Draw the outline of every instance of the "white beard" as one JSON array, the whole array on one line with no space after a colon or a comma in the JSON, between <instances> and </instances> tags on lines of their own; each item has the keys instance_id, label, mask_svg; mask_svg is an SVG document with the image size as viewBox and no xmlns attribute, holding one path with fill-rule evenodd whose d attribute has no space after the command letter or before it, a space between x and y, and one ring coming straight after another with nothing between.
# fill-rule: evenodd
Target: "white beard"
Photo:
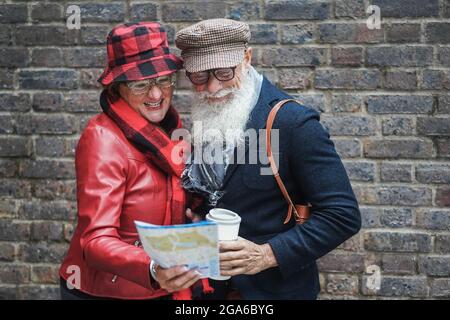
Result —
<instances>
[{"instance_id":1,"label":"white beard","mask_svg":"<svg viewBox=\"0 0 450 320\"><path fill-rule=\"evenodd\" d=\"M210 145L219 145L223 148L225 142L228 149L241 145L244 141L245 136L244 132L246 124L252 111L255 92L255 77L251 76L251 72L247 69L242 76L242 85L240 89L223 89L215 94L211 94L206 92L193 92L194 100L191 112L191 118L193 125L193 143L196 148L201 146ZM233 94L230 101L218 103L212 103L208 101L207 96L221 97L226 95L231 92Z\"/></svg>"}]
</instances>

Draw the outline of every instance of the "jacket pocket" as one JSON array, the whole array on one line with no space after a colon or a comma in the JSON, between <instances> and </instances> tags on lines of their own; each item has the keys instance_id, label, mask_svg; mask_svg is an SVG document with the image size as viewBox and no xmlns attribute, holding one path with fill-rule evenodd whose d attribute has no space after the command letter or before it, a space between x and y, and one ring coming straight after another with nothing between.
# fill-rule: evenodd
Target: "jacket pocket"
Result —
<instances>
[{"instance_id":1,"label":"jacket pocket","mask_svg":"<svg viewBox=\"0 0 450 320\"><path fill-rule=\"evenodd\" d=\"M284 279L278 267L274 267L263 271L255 275L251 276L251 280L256 287L263 291L271 293L286 293L296 291L301 291L302 289L301 281L299 281L300 272L296 274L293 278L289 279Z\"/></svg>"},{"instance_id":2,"label":"jacket pocket","mask_svg":"<svg viewBox=\"0 0 450 320\"><path fill-rule=\"evenodd\" d=\"M133 243L134 246L138 247L142 247L142 242L141 244L140 240L135 240ZM113 275L111 279L112 284L113 283L116 283L118 278L118 275Z\"/></svg>"}]
</instances>

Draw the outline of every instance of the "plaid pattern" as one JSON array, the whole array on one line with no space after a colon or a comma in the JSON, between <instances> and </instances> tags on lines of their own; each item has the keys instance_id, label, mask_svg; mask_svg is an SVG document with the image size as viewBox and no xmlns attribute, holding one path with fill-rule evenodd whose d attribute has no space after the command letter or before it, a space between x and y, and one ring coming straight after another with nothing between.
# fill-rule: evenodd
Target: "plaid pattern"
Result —
<instances>
[{"instance_id":1,"label":"plaid pattern","mask_svg":"<svg viewBox=\"0 0 450 320\"><path fill-rule=\"evenodd\" d=\"M242 62L247 44L250 39L250 30L248 25L242 22L226 19L210 19L198 23L177 32L175 42L177 47L182 50L181 55L184 61L184 67L189 72L197 72L217 68L234 67Z\"/></svg>"},{"instance_id":2,"label":"plaid pattern","mask_svg":"<svg viewBox=\"0 0 450 320\"><path fill-rule=\"evenodd\" d=\"M167 174L167 192L168 196L164 221L163 225L180 224L185 222L186 197L185 192L181 185L181 177L184 167L183 163L177 164L172 161L172 153L176 147L180 153L185 152L188 146L185 141L172 141L169 137L174 130L182 127L181 120L175 109L171 106L165 118L161 124L167 134L161 129L146 120L127 104L125 100L121 98L113 100L109 97L106 90L101 93L100 100L100 104L103 110L119 127L124 133L127 139L140 151L141 151L149 163L155 164L163 171ZM207 279L202 279L202 281L197 281L191 288L180 291L173 294L173 298L177 300L190 300L192 295L197 296L202 293L209 293L213 291Z\"/></svg>"},{"instance_id":3,"label":"plaid pattern","mask_svg":"<svg viewBox=\"0 0 450 320\"><path fill-rule=\"evenodd\" d=\"M131 108L125 100L121 98L114 100L108 95L106 89L101 93L100 100L100 104L102 109L121 129L129 141L139 150L144 154L148 161L156 165L169 175L180 178L184 168L184 163L175 164L171 159L172 151L178 143L183 143L182 141L178 142L171 140L169 136L176 129L182 126L179 115L173 107L170 108L162 124L167 133L142 117L138 112ZM174 217L177 223L182 223L182 219L178 217Z\"/></svg>"},{"instance_id":4,"label":"plaid pattern","mask_svg":"<svg viewBox=\"0 0 450 320\"><path fill-rule=\"evenodd\" d=\"M180 69L182 65L181 59L170 53L168 45L167 36L165 31L158 23L150 22L140 22L138 23L129 23L120 25L111 30L107 38L107 44L108 64L104 71L98 80L102 85L107 85L113 82L118 82L144 79L157 77L173 73Z\"/></svg>"}]
</instances>

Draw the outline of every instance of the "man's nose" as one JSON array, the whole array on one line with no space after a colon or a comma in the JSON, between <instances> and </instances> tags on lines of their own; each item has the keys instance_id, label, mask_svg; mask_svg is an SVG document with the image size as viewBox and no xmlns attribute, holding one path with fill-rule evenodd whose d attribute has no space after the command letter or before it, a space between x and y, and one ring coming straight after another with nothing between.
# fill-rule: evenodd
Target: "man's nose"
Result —
<instances>
[{"instance_id":1,"label":"man's nose","mask_svg":"<svg viewBox=\"0 0 450 320\"><path fill-rule=\"evenodd\" d=\"M222 89L222 85L220 81L216 79L213 75L210 75L210 77L207 83L207 89L209 93L213 93L213 94L217 92L221 89Z\"/></svg>"},{"instance_id":2,"label":"man's nose","mask_svg":"<svg viewBox=\"0 0 450 320\"><path fill-rule=\"evenodd\" d=\"M148 97L155 101L161 100L160 99L162 95L162 92L160 88L158 86L154 85L155 86L152 86L148 92Z\"/></svg>"}]
</instances>

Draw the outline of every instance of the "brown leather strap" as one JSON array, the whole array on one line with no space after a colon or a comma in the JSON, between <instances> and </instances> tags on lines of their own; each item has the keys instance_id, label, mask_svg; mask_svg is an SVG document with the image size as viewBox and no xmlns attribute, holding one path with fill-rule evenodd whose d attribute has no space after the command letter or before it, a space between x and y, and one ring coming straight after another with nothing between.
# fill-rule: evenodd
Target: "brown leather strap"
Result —
<instances>
[{"instance_id":1,"label":"brown leather strap","mask_svg":"<svg viewBox=\"0 0 450 320\"><path fill-rule=\"evenodd\" d=\"M294 204L279 174L278 169L274 160L271 147L271 130L277 113L283 105L290 101L299 103L293 99L286 99L279 102L274 106L270 112L267 120L266 129L266 150L268 159L270 163L271 169L273 173L277 183L284 197L288 203L288 211L287 216L284 222L286 224L290 220L292 216L293 211L297 222L301 224L307 220L309 216L310 212L310 205L306 206L300 205L294 205Z\"/></svg>"}]
</instances>

